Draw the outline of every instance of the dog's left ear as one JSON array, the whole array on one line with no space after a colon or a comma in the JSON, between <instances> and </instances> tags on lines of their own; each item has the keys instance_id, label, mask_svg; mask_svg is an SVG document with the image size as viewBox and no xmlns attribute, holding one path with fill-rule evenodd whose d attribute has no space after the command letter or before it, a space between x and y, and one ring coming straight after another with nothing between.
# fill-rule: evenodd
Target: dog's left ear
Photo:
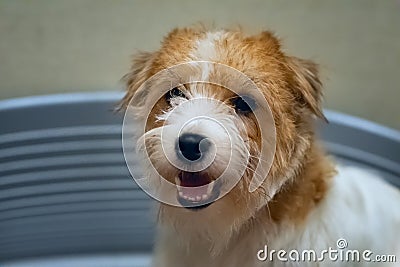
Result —
<instances>
[{"instance_id":1,"label":"dog's left ear","mask_svg":"<svg viewBox=\"0 0 400 267\"><path fill-rule=\"evenodd\" d=\"M300 59L295 57L287 57L289 67L293 72L294 76L295 88L294 87L295 93L301 104L308 108L313 114L322 119L326 121L327 120L323 113L322 108L322 83L319 77L318 65L311 61L307 60Z\"/></svg>"}]
</instances>

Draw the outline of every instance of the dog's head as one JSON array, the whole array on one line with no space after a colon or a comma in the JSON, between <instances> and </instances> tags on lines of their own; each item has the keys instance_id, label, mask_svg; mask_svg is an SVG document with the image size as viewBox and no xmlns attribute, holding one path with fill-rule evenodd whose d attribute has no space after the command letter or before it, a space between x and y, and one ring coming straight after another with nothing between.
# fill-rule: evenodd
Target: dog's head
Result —
<instances>
[{"instance_id":1,"label":"dog's head","mask_svg":"<svg viewBox=\"0 0 400 267\"><path fill-rule=\"evenodd\" d=\"M277 38L268 31L254 36L246 36L240 31L209 31L202 29L185 28L172 31L164 40L160 49L152 53L142 53L134 60L132 70L125 76L128 89L121 105L134 115L138 128L144 129L139 138L138 148L148 165L144 167L145 176L157 181L150 186L159 186L164 179L174 186L167 190L174 200L186 208L160 203L160 220L180 228L208 230L212 228L231 231L242 224L268 203L287 181L293 178L301 166L302 160L311 145L313 134L311 122L314 117L323 117L320 105L321 97L321 86L316 65L312 62L285 55ZM268 168L260 173L255 173L257 166L265 161ZM256 179L261 182L259 186L250 191L251 181ZM264 146L268 157L260 157Z\"/></svg>"}]
</instances>

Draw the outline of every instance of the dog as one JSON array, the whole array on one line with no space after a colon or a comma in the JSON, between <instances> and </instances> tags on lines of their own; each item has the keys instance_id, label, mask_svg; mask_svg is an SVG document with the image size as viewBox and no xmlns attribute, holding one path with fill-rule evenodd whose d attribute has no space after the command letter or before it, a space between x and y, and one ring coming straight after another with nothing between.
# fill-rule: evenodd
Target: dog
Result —
<instances>
[{"instance_id":1,"label":"dog","mask_svg":"<svg viewBox=\"0 0 400 267\"><path fill-rule=\"evenodd\" d=\"M255 35L248 35L241 30L216 30L199 27L173 29L164 39L158 51L141 53L135 57L130 71L125 77L127 91L120 106L133 116L137 126L144 129L138 136L137 150L143 161L144 177L152 180L151 187L161 186L162 180L170 184L166 198L157 207L158 230L153 261L153 267L208 267L305 266L388 266L395 263L374 263L375 255L394 255L399 261L400 225L400 192L374 174L357 168L340 166L327 155L315 136L313 123L318 119L325 119L321 106L322 88L318 67L314 62L288 55L283 51L280 40L271 32L265 31ZM328 248L337 249L337 254L350 250L357 250L370 256L370 261L364 257L360 260L328 259ZM301 259L302 253L312 248L318 258ZM256 112L271 114L260 120ZM258 98L253 95L253 86L259 91ZM237 87L232 91L222 83ZM266 165L257 173L257 165ZM267 157L261 157L264 146ZM241 75L249 78L244 82ZM224 189L226 182L231 185ZM164 75L156 75L164 70Z\"/></svg>"}]
</instances>

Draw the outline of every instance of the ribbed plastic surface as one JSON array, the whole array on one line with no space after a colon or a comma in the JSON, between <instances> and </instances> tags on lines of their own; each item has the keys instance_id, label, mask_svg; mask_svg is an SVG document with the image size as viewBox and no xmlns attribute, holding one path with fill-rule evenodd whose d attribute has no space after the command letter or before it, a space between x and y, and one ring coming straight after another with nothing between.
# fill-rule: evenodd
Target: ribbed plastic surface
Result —
<instances>
[{"instance_id":1,"label":"ribbed plastic surface","mask_svg":"<svg viewBox=\"0 0 400 267\"><path fill-rule=\"evenodd\" d=\"M99 94L78 94L20 99L0 102L0 261L19 259L30 257L44 257L57 255L107 253L147 253L151 250L154 230L152 220L149 197L140 190L130 176L124 161L121 145L121 131L122 115L112 111L116 103L123 96L115 93L101 93ZM356 164L370 167L380 172L394 184L400 185L400 133L355 118L331 112L326 112L331 124L321 124L321 133L326 142L328 150L337 156L344 164Z\"/></svg>"},{"instance_id":2,"label":"ribbed plastic surface","mask_svg":"<svg viewBox=\"0 0 400 267\"><path fill-rule=\"evenodd\" d=\"M149 198L138 187L130 176L123 157L121 145L121 133L122 115L111 112L119 96L115 94L88 94L37 98L32 102L20 104L18 100L0 104L0 201L0 260L17 259L24 257L61 254L115 252L137 252L151 250L153 231L151 219Z\"/></svg>"}]
</instances>

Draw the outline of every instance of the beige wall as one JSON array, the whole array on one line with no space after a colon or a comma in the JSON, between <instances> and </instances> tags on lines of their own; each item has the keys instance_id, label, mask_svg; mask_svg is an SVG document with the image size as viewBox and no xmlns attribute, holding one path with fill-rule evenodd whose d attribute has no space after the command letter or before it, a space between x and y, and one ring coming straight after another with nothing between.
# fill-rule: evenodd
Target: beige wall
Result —
<instances>
[{"instance_id":1,"label":"beige wall","mask_svg":"<svg viewBox=\"0 0 400 267\"><path fill-rule=\"evenodd\" d=\"M189 25L200 21L219 26L232 26L240 24L250 30L272 29L282 37L288 52L303 57L313 59L322 65L326 89L326 107L366 118L400 129L400 86L400 2L395 0L323 1L312 0L298 1L243 1L239 0L229 1L202 0L190 1L154 1L56 0L41 1L0 0L0 98L79 91L108 90L120 90L119 78L128 70L130 55L138 50L149 50L157 48L161 37L173 27Z\"/></svg>"}]
</instances>

